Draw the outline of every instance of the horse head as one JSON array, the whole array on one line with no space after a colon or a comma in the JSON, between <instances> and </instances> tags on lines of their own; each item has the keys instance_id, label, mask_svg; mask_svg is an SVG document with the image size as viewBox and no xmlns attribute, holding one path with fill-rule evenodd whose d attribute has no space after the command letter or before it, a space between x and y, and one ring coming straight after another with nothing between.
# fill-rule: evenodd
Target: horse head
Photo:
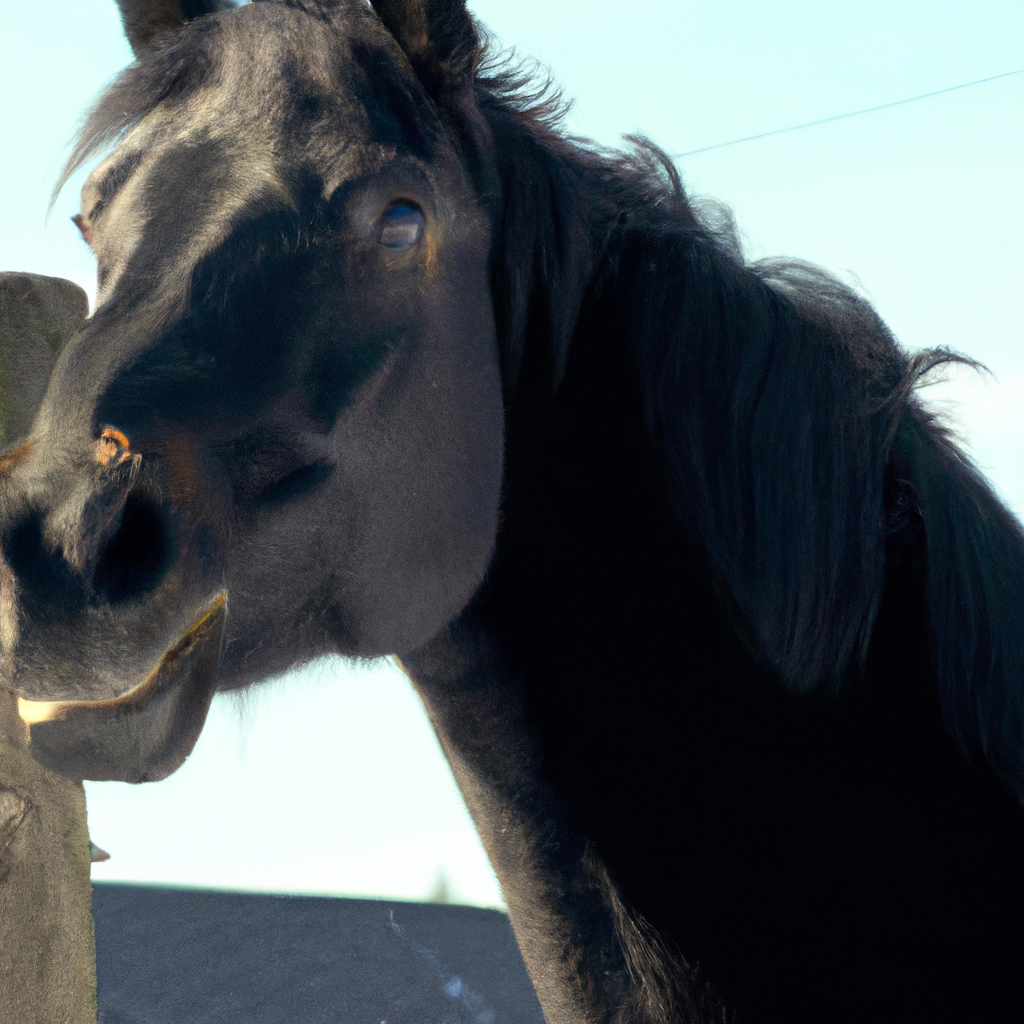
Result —
<instances>
[{"instance_id":1,"label":"horse head","mask_svg":"<svg viewBox=\"0 0 1024 1024\"><path fill-rule=\"evenodd\" d=\"M484 577L496 533L502 468L502 391L488 274L492 230L486 132L466 96L477 37L462 4L376 3L376 12L357 0L272 0L243 6L120 0L136 60L94 109L72 164L117 141L84 185L78 227L98 258L96 311L64 349L27 439L6 452L1 464L3 676L25 701L36 747L50 749L54 765L81 777L157 778L176 767L195 741L214 687L237 687L329 651L369 657L415 649L459 612ZM71 730L79 712L101 717L110 740L43 738L46 728ZM150 713L160 721L154 738L142 742Z\"/></svg>"}]
</instances>

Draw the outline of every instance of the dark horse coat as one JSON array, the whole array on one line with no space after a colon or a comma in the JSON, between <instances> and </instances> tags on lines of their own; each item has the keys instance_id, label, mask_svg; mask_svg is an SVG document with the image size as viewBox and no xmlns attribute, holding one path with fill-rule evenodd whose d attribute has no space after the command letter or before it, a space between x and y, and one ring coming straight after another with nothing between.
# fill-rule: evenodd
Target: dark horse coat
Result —
<instances>
[{"instance_id":1,"label":"dark horse coat","mask_svg":"<svg viewBox=\"0 0 1024 1024\"><path fill-rule=\"evenodd\" d=\"M63 354L29 438L2 457L0 602L5 680L25 698L37 758L74 775L141 780L169 773L189 753L214 687L239 687L320 653L399 654L430 714L502 884L513 924L548 1020L555 1022L1007 1021L1024 1019L1024 707L1024 539L1019 526L913 395L943 352L907 358L868 304L811 266L744 262L729 232L712 230L691 206L669 161L648 145L615 155L569 141L516 74L487 64L474 25L459 0L273 0L235 9L225 2L120 0L137 59L92 113L72 164L118 143L85 185L79 227L98 255L99 308Z\"/></svg>"}]
</instances>

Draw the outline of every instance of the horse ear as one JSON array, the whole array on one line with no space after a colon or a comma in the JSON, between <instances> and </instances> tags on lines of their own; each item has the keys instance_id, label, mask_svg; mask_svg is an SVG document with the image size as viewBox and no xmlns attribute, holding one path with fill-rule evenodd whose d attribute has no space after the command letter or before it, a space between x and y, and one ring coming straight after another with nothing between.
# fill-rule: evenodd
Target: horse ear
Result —
<instances>
[{"instance_id":1,"label":"horse ear","mask_svg":"<svg viewBox=\"0 0 1024 1024\"><path fill-rule=\"evenodd\" d=\"M117 0L127 38L137 57L152 47L157 39L166 32L202 16L235 6L232 0Z\"/></svg>"},{"instance_id":2,"label":"horse ear","mask_svg":"<svg viewBox=\"0 0 1024 1024\"><path fill-rule=\"evenodd\" d=\"M429 94L436 99L441 94L471 81L475 72L480 46L475 26L463 0L370 0L373 8L384 25L400 45Z\"/></svg>"}]
</instances>

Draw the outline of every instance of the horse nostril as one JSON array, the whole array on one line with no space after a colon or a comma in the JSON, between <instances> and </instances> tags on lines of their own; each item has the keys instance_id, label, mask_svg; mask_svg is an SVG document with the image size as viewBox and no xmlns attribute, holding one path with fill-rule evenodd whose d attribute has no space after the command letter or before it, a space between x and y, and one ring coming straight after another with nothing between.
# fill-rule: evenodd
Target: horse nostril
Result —
<instances>
[{"instance_id":1,"label":"horse nostril","mask_svg":"<svg viewBox=\"0 0 1024 1024\"><path fill-rule=\"evenodd\" d=\"M93 575L92 588L97 599L106 603L115 603L153 590L161 579L167 566L169 550L164 522L156 504L143 493L134 492L127 496L118 529L109 540L98 561Z\"/></svg>"},{"instance_id":2,"label":"horse nostril","mask_svg":"<svg viewBox=\"0 0 1024 1024\"><path fill-rule=\"evenodd\" d=\"M44 542L42 516L37 512L31 512L11 525L3 538L3 556L9 567L20 581L19 594L22 603L32 608L45 608L51 611L61 608L67 611L80 607L85 598L80 578L61 555L55 552Z\"/></svg>"}]
</instances>

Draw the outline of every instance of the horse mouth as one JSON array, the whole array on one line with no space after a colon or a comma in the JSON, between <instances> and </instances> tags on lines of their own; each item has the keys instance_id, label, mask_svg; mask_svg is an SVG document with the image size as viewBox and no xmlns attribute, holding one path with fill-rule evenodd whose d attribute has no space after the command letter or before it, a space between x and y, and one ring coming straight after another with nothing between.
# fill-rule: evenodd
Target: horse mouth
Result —
<instances>
[{"instance_id":1,"label":"horse mouth","mask_svg":"<svg viewBox=\"0 0 1024 1024\"><path fill-rule=\"evenodd\" d=\"M219 592L182 634L166 650L142 683L114 699L91 701L35 701L18 697L18 711L29 732L29 749L35 760L51 770L74 779L115 780L133 782L158 781L174 772L190 754L204 724L212 700L226 618L227 593Z\"/></svg>"}]
</instances>

